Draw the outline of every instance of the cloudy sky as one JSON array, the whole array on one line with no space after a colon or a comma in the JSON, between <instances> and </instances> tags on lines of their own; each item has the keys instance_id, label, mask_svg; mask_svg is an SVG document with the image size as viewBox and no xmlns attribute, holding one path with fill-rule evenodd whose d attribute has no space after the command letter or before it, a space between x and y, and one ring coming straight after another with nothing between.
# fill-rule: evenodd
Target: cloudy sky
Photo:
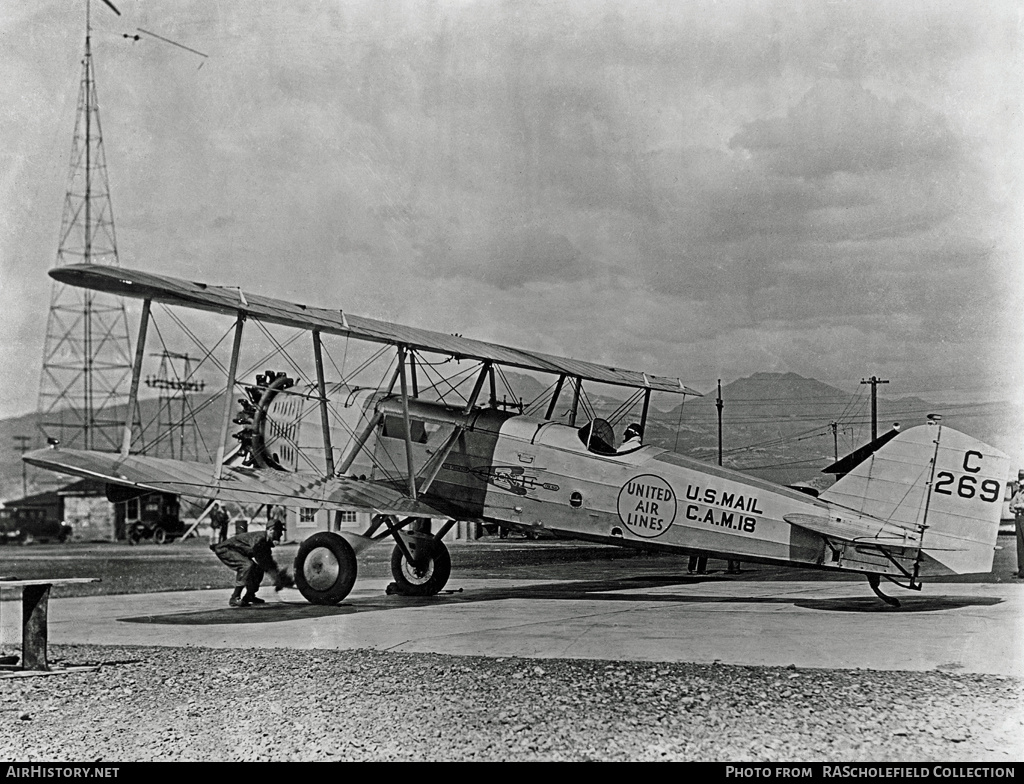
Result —
<instances>
[{"instance_id":1,"label":"cloudy sky","mask_svg":"<svg viewBox=\"0 0 1024 784\"><path fill-rule=\"evenodd\" d=\"M885 395L917 394L933 400L1015 399L1024 404L1024 297L1022 293L1022 20L1020 3L771 1L463 0L288 2L114 0L122 17L93 0L93 53L121 264L520 346L682 378L699 390L758 371L794 371L852 391L870 374L890 379ZM81 70L85 0L0 0L0 362L23 371L22 383L0 385L0 417L35 409L47 313ZM198 50L205 58L147 35L132 41L138 27Z\"/></svg>"}]
</instances>

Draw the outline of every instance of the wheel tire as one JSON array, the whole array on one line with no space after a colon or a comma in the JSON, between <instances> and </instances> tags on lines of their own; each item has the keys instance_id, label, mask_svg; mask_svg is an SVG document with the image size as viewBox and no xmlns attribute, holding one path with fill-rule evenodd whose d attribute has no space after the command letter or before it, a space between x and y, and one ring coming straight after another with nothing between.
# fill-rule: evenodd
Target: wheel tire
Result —
<instances>
[{"instance_id":1,"label":"wheel tire","mask_svg":"<svg viewBox=\"0 0 1024 784\"><path fill-rule=\"evenodd\" d=\"M400 548L396 545L392 553L391 562L392 574L403 595L424 596L436 595L444 588L451 574L451 561L449 552L443 542L437 541L434 545L435 549L424 570L420 572L406 560Z\"/></svg>"},{"instance_id":2,"label":"wheel tire","mask_svg":"<svg viewBox=\"0 0 1024 784\"><path fill-rule=\"evenodd\" d=\"M294 577L296 586L305 599L311 603L321 605L335 605L342 601L351 591L357 577L357 561L353 549L345 539L331 532L319 532L305 539L300 545L294 563Z\"/></svg>"},{"instance_id":3,"label":"wheel tire","mask_svg":"<svg viewBox=\"0 0 1024 784\"><path fill-rule=\"evenodd\" d=\"M155 526L153 533L153 539L155 544L160 545L168 543L170 541L170 537L167 531L163 528L159 526Z\"/></svg>"}]
</instances>

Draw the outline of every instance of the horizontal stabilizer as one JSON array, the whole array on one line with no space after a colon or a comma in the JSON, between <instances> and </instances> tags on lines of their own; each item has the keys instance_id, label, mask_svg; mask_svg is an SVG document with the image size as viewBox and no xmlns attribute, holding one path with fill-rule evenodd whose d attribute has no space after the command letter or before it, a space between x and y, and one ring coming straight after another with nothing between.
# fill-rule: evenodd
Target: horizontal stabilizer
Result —
<instances>
[{"instance_id":1,"label":"horizontal stabilizer","mask_svg":"<svg viewBox=\"0 0 1024 784\"><path fill-rule=\"evenodd\" d=\"M871 519L858 516L842 516L828 517L815 515L794 513L782 517L786 522L834 540L860 544L868 542L890 547L920 547L921 541L919 532Z\"/></svg>"},{"instance_id":2,"label":"horizontal stabilizer","mask_svg":"<svg viewBox=\"0 0 1024 784\"><path fill-rule=\"evenodd\" d=\"M241 504L271 504L304 508L371 512L375 514L442 518L446 515L382 482L335 477L326 478L314 474L224 466L220 480L213 481L214 466L210 464L134 455L126 457L116 454L77 450L44 449L26 453L23 459L31 465L57 472L98 480L117 485L202 499L214 498Z\"/></svg>"}]
</instances>

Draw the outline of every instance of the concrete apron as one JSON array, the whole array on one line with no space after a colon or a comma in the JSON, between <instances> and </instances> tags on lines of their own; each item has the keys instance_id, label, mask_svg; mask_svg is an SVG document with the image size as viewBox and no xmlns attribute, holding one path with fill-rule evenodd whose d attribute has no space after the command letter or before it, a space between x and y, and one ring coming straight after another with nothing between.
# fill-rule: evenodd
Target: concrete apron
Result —
<instances>
[{"instance_id":1,"label":"concrete apron","mask_svg":"<svg viewBox=\"0 0 1024 784\"><path fill-rule=\"evenodd\" d=\"M499 657L568 658L885 670L932 670L1024 676L1024 584L932 584L921 593L891 590L905 605L900 609L887 608L861 582L705 582L587 593L570 582L503 580L452 580L446 593L426 599L385 595L386 580L361 580L342 606L320 607L306 603L296 590L261 590L268 604L250 608L227 608L228 590L177 592L57 599L50 601L49 634L50 644L147 645L181 647L332 649L371 649ZM0 617L0 637L9 653L20 645L18 603L6 599Z\"/></svg>"}]
</instances>

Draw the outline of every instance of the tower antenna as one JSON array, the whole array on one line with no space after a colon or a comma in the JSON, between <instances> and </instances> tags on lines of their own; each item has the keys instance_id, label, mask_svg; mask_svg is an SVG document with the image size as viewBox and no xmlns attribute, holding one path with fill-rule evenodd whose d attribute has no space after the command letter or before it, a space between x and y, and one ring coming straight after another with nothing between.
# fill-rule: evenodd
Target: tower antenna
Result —
<instances>
[{"instance_id":1,"label":"tower antenna","mask_svg":"<svg viewBox=\"0 0 1024 784\"><path fill-rule=\"evenodd\" d=\"M37 407L38 425L46 437L77 448L117 448L122 425L116 409L127 397L122 391L132 372L132 353L125 306L120 298L53 282ZM90 0L86 0L86 35L75 129L55 267L76 263L119 265L92 57ZM119 17L121 12L108 0L101 1Z\"/></svg>"}]
</instances>

